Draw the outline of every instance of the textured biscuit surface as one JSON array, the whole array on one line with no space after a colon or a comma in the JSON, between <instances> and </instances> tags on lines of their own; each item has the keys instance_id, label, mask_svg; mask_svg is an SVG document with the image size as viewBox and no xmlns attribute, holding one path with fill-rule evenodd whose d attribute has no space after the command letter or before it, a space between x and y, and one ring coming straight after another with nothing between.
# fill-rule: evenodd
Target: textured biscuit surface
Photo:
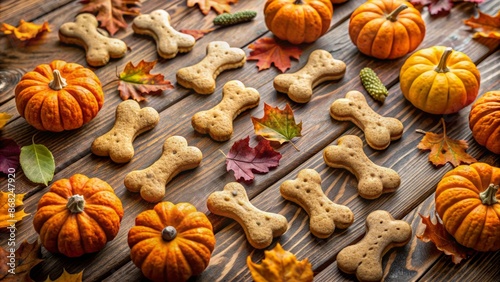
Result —
<instances>
[{"instance_id":1,"label":"textured biscuit surface","mask_svg":"<svg viewBox=\"0 0 500 282\"><path fill-rule=\"evenodd\" d=\"M207 200L207 206L210 211L215 214L231 218L237 221L243 228L248 241L254 248L261 249L268 247L272 242L273 238L280 236L285 233L288 228L288 223L285 217L279 214L271 213L262 211L251 204L243 186L236 182L232 182L225 185L223 191L218 191L210 194Z\"/></svg>"},{"instance_id":2,"label":"textured biscuit surface","mask_svg":"<svg viewBox=\"0 0 500 282\"><path fill-rule=\"evenodd\" d=\"M338 145L331 145L324 149L323 156L325 162L328 166L336 168L343 168L348 170L356 176L358 180L358 185L357 189L360 196L367 199L374 199L380 197L382 193L392 192L398 188L400 184L400 177L398 173L391 169L374 164L366 155L363 150L363 144L361 139L354 135L346 135L338 138Z\"/></svg>"}]
</instances>

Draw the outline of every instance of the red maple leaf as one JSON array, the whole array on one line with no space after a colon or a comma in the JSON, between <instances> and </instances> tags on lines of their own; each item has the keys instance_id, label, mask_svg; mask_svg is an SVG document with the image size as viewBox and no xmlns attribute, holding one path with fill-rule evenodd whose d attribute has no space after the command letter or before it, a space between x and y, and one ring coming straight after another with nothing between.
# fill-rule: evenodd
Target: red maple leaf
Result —
<instances>
[{"instance_id":1,"label":"red maple leaf","mask_svg":"<svg viewBox=\"0 0 500 282\"><path fill-rule=\"evenodd\" d=\"M82 0L79 2L86 5L79 11L82 12L97 13L96 19L100 22L100 26L108 30L111 35L114 35L120 28L124 29L128 26L123 16L126 15L132 16L136 16L140 14L140 7L141 5L140 0Z\"/></svg>"},{"instance_id":2,"label":"red maple leaf","mask_svg":"<svg viewBox=\"0 0 500 282\"><path fill-rule=\"evenodd\" d=\"M291 65L290 57L294 58L298 60L301 54L302 54L302 50L298 47L282 41L277 42L274 38L265 37L257 40L257 41L249 45L249 48L254 50L250 52L250 56L246 60L258 60L257 64L259 71L270 68L271 64L272 64L282 72L285 72Z\"/></svg>"},{"instance_id":3,"label":"red maple leaf","mask_svg":"<svg viewBox=\"0 0 500 282\"><path fill-rule=\"evenodd\" d=\"M11 173L12 168L16 169L19 165L20 147L13 139L7 138L0 138L0 171L6 174Z\"/></svg>"}]
</instances>

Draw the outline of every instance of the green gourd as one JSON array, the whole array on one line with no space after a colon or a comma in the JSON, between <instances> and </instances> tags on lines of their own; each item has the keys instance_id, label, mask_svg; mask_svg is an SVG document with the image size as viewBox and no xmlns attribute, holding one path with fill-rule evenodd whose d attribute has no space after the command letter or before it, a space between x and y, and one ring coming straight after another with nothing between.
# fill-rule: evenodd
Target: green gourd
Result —
<instances>
[{"instance_id":1,"label":"green gourd","mask_svg":"<svg viewBox=\"0 0 500 282\"><path fill-rule=\"evenodd\" d=\"M388 94L388 91L376 74L371 68L365 67L360 72L360 78L362 83L364 87L367 91L374 99L379 101L384 102Z\"/></svg>"},{"instance_id":2,"label":"green gourd","mask_svg":"<svg viewBox=\"0 0 500 282\"><path fill-rule=\"evenodd\" d=\"M219 15L215 18L214 17L213 24L216 25L227 26L236 24L252 20L257 14L257 12L249 10L244 10L246 11L240 11L232 14L226 13Z\"/></svg>"}]
</instances>

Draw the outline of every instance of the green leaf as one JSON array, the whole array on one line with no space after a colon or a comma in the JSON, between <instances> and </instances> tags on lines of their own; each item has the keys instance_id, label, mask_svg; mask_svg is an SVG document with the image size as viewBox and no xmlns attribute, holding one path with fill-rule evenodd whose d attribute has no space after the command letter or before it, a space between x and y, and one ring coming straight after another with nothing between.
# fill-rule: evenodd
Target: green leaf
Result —
<instances>
[{"instance_id":1,"label":"green leaf","mask_svg":"<svg viewBox=\"0 0 500 282\"><path fill-rule=\"evenodd\" d=\"M38 183L48 185L49 181L51 181L54 175L55 168L55 164L54 159L52 154L48 148L41 144L34 144L22 147L20 155L20 162L24 173L29 180L35 183Z\"/></svg>"}]
</instances>

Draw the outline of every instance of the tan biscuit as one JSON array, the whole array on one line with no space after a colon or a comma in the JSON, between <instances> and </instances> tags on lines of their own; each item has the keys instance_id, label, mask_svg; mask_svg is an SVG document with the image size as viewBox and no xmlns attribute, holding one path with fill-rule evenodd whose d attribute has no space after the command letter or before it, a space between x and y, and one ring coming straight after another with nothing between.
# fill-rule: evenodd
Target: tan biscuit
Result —
<instances>
[{"instance_id":1,"label":"tan biscuit","mask_svg":"<svg viewBox=\"0 0 500 282\"><path fill-rule=\"evenodd\" d=\"M222 92L223 98L221 102L210 110L198 112L193 116L191 121L194 129L198 132L204 134L209 134L211 138L217 141L224 141L229 140L233 132L233 120L242 112L248 109L258 106L260 99L259 92L255 89L250 87L246 88L244 84L237 80L233 80L226 83L223 88Z\"/></svg>"},{"instance_id":2,"label":"tan biscuit","mask_svg":"<svg viewBox=\"0 0 500 282\"><path fill-rule=\"evenodd\" d=\"M169 181L179 173L186 170L196 168L200 163L202 159L202 152L196 147L192 146L188 146L186 139L180 136L172 136L167 139L163 146L163 151L161 157L151 165L145 169L133 171L127 174L124 181L125 186L129 191L136 192L140 192L142 198L149 202L159 202L165 196L165 187Z\"/></svg>"},{"instance_id":3,"label":"tan biscuit","mask_svg":"<svg viewBox=\"0 0 500 282\"><path fill-rule=\"evenodd\" d=\"M91 152L99 156L110 156L111 160L116 163L125 163L130 161L134 155L134 148L132 143L138 135L155 127L159 121L159 114L154 108L148 107L141 109L138 103L133 100L127 100L120 103L116 109L115 118L116 116L115 123L112 129L103 135L95 139L91 146Z\"/></svg>"},{"instance_id":4,"label":"tan biscuit","mask_svg":"<svg viewBox=\"0 0 500 282\"><path fill-rule=\"evenodd\" d=\"M156 42L158 54L162 57L168 59L175 57L178 52L184 53L191 51L196 41L193 36L176 31L170 24L170 15L165 10L156 10L149 14L143 14L136 17L133 21L132 27L135 33L148 35L154 38Z\"/></svg>"},{"instance_id":5,"label":"tan biscuit","mask_svg":"<svg viewBox=\"0 0 500 282\"><path fill-rule=\"evenodd\" d=\"M121 40L114 38L108 38L97 31L98 22L94 15L87 13L82 13L77 16L75 22L64 23L59 30L59 37L61 42L69 44L75 44L83 47L86 51L86 59L89 65L94 66L102 66L107 64L111 58L119 58L125 56L127 49L127 45Z\"/></svg>"},{"instance_id":6,"label":"tan biscuit","mask_svg":"<svg viewBox=\"0 0 500 282\"><path fill-rule=\"evenodd\" d=\"M389 117L382 117L370 108L363 94L357 91L351 91L346 94L345 98L338 99L332 103L330 110L330 114L334 119L342 121L348 120L352 122L364 131L368 145L374 149L381 150L387 148L390 144L391 140L396 140L402 137L404 126L398 119Z\"/></svg>"},{"instance_id":7,"label":"tan biscuit","mask_svg":"<svg viewBox=\"0 0 500 282\"><path fill-rule=\"evenodd\" d=\"M324 149L323 156L325 162L328 166L336 168L343 168L348 170L356 176L358 180L358 194L362 197L368 199L374 199L380 197L382 193L394 192L400 186L400 177L398 173L391 169L374 164L366 155L363 151L363 145L362 141L359 137L352 135L346 135L338 138L338 145L331 145Z\"/></svg>"},{"instance_id":8,"label":"tan biscuit","mask_svg":"<svg viewBox=\"0 0 500 282\"><path fill-rule=\"evenodd\" d=\"M246 61L246 56L244 51L239 48L231 48L228 43L221 41L216 41L208 44L206 57L196 64L192 66L182 68L178 70L176 74L177 82L186 88L194 89L194 91L200 94L210 94L214 92L216 85L215 79L222 71L235 68L242 67Z\"/></svg>"},{"instance_id":9,"label":"tan biscuit","mask_svg":"<svg viewBox=\"0 0 500 282\"><path fill-rule=\"evenodd\" d=\"M280 194L286 199L296 203L306 210L310 218L310 230L313 235L319 238L327 238L332 235L336 227L344 229L350 226L353 222L354 216L351 210L347 207L343 205L338 205L332 202L323 192L321 186L321 177L314 169L303 169L298 173L298 177L294 180L288 180L282 183L280 187Z\"/></svg>"},{"instance_id":10,"label":"tan biscuit","mask_svg":"<svg viewBox=\"0 0 500 282\"><path fill-rule=\"evenodd\" d=\"M337 264L339 269L344 272L350 274L355 273L359 281L380 281L383 277L382 258L384 254L392 248L405 245L411 239L412 231L411 227L406 221L400 220L396 220L386 211L378 210L369 214L366 220L366 225L367 231L364 237L361 241L354 245L349 246L340 251L337 257Z\"/></svg>"},{"instance_id":11,"label":"tan biscuit","mask_svg":"<svg viewBox=\"0 0 500 282\"><path fill-rule=\"evenodd\" d=\"M279 214L265 212L258 209L250 203L244 187L240 184L236 182L232 182L225 185L224 190L210 194L207 200L207 207L212 213L230 218L237 221L243 228L248 241L254 248L261 249L268 247L272 242L273 238L280 236L285 233L288 228L288 223L285 217Z\"/></svg>"},{"instance_id":12,"label":"tan biscuit","mask_svg":"<svg viewBox=\"0 0 500 282\"><path fill-rule=\"evenodd\" d=\"M285 74L281 74L275 77L273 84L276 90L283 93L287 93L290 99L298 103L306 103L310 101L313 93L313 88L323 82L333 80L338 80L344 76L346 68L346 64L342 61L334 59L330 53L324 50L319 49L312 52L309 57L307 63L301 69L294 73Z\"/></svg>"}]
</instances>

